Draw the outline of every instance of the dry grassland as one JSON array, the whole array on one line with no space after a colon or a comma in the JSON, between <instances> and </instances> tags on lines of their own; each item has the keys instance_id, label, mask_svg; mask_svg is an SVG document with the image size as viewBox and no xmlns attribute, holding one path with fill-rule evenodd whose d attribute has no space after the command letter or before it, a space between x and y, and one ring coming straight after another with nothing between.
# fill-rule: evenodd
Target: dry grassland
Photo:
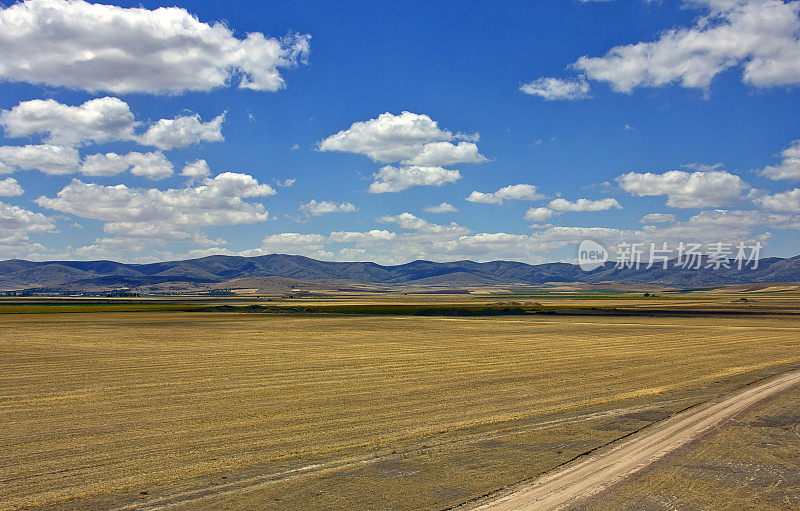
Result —
<instances>
[{"instance_id":1,"label":"dry grassland","mask_svg":"<svg viewBox=\"0 0 800 511\"><path fill-rule=\"evenodd\" d=\"M182 503L181 509L434 509L449 506L539 472L584 451L684 407L753 380L800 365L800 319L789 317L731 318L557 317L445 318L123 312L113 313L3 315L0 327L0 509L97 509L141 503L158 510L164 503Z\"/></svg>"},{"instance_id":2,"label":"dry grassland","mask_svg":"<svg viewBox=\"0 0 800 511\"><path fill-rule=\"evenodd\" d=\"M796 388L755 407L717 431L670 455L630 478L612 486L602 494L574 508L578 509L607 511L626 510L724 509L733 511L750 510L781 510L800 509L800 390Z\"/></svg>"}]
</instances>

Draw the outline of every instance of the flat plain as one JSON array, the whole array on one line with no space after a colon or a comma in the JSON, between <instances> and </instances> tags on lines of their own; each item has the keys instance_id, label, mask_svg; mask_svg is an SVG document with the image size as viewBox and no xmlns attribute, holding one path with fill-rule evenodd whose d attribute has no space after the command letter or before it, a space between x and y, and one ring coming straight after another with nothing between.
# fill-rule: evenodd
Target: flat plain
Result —
<instances>
[{"instance_id":1,"label":"flat plain","mask_svg":"<svg viewBox=\"0 0 800 511\"><path fill-rule=\"evenodd\" d=\"M754 407L709 435L680 450L669 455L598 495L573 507L571 511L588 510L611 511L641 510L652 511L710 509L739 510L779 510L800 508L800 387L795 388Z\"/></svg>"},{"instance_id":2,"label":"flat plain","mask_svg":"<svg viewBox=\"0 0 800 511\"><path fill-rule=\"evenodd\" d=\"M482 317L428 317L367 313L359 314L317 314L198 312L184 306L92 309L36 309L0 318L0 509L158 509L170 506L180 509L442 509L534 475L693 404L703 402L764 377L800 367L800 317L786 312L796 310L796 297L759 298L755 304L701 296L659 301L619 298L513 298L549 309L547 314ZM427 299L435 307L486 306L494 301ZM671 310L678 312L603 314L602 307ZM402 297L380 303L423 305L422 299ZM329 302L306 300L288 305L321 306ZM362 297L356 304L371 306L377 302ZM709 314L691 315L684 312L704 309Z\"/></svg>"}]
</instances>

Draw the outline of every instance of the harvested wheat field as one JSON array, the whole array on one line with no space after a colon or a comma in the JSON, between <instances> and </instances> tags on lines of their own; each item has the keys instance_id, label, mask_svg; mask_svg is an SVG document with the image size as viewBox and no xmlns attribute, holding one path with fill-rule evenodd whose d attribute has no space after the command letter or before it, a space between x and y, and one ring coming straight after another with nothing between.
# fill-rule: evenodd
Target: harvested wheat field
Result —
<instances>
[{"instance_id":1,"label":"harvested wheat field","mask_svg":"<svg viewBox=\"0 0 800 511\"><path fill-rule=\"evenodd\" d=\"M797 455L800 450L800 388L796 387L759 404L712 433L667 456L627 479L609 487L606 491L571 508L571 511L587 510L617 511L687 509L776 510L800 508L800 460Z\"/></svg>"},{"instance_id":2,"label":"harvested wheat field","mask_svg":"<svg viewBox=\"0 0 800 511\"><path fill-rule=\"evenodd\" d=\"M37 314L3 315L0 332L0 509L354 509L442 509L536 474L581 453L682 409L763 377L800 366L800 317L563 317L533 316L478 318L249 314L180 312L89 312L81 314Z\"/></svg>"}]
</instances>

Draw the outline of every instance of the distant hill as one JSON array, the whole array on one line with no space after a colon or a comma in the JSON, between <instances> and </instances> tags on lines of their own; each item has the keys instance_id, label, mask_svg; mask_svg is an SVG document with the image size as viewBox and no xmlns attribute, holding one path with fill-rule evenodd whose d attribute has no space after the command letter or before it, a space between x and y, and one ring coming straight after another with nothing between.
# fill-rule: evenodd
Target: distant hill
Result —
<instances>
[{"instance_id":1,"label":"distant hill","mask_svg":"<svg viewBox=\"0 0 800 511\"><path fill-rule=\"evenodd\" d=\"M789 258L767 258L760 260L757 269L683 269L672 264L666 269L655 267L650 269L618 268L610 262L590 272L584 272L576 264L552 263L536 265L510 261L478 263L469 260L440 263L420 260L400 265L386 266L368 262L324 262L301 256L276 254L256 257L212 256L196 259L144 264L128 264L111 261L62 261L36 262L21 260L0 261L0 290L45 289L55 291L97 290L157 286L173 283L200 285L214 284L213 288L220 289L219 284L229 281L267 277L277 277L305 282L330 282L387 286L458 287L507 286L534 286L557 283L655 285L685 288L772 282L800 282L800 256Z\"/></svg>"}]
</instances>

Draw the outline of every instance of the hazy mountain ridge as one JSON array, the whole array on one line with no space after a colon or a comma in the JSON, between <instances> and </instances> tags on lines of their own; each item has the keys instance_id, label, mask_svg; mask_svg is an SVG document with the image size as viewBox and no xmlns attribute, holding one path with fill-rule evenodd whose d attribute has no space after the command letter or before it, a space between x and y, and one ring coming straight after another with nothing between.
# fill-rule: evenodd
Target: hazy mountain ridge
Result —
<instances>
[{"instance_id":1,"label":"hazy mountain ridge","mask_svg":"<svg viewBox=\"0 0 800 511\"><path fill-rule=\"evenodd\" d=\"M195 259L143 264L129 264L110 261L60 261L36 262L21 260L0 261L0 290L43 288L76 290L86 286L115 288L144 286L169 282L213 283L251 277L279 277L309 281L344 281L391 286L409 285L459 287L509 285L540 285L548 283L579 283L656 284L681 287L694 287L767 282L800 282L800 256L789 258L767 258L760 260L757 269L718 268L685 269L672 265L665 270L660 266L648 269L618 268L610 262L592 272L584 272L576 265L565 263L550 263L535 265L511 261L496 261L481 263L467 260L441 263L420 260L400 265L386 266L370 262L325 262L301 256L275 254L255 257L213 256Z\"/></svg>"}]
</instances>

